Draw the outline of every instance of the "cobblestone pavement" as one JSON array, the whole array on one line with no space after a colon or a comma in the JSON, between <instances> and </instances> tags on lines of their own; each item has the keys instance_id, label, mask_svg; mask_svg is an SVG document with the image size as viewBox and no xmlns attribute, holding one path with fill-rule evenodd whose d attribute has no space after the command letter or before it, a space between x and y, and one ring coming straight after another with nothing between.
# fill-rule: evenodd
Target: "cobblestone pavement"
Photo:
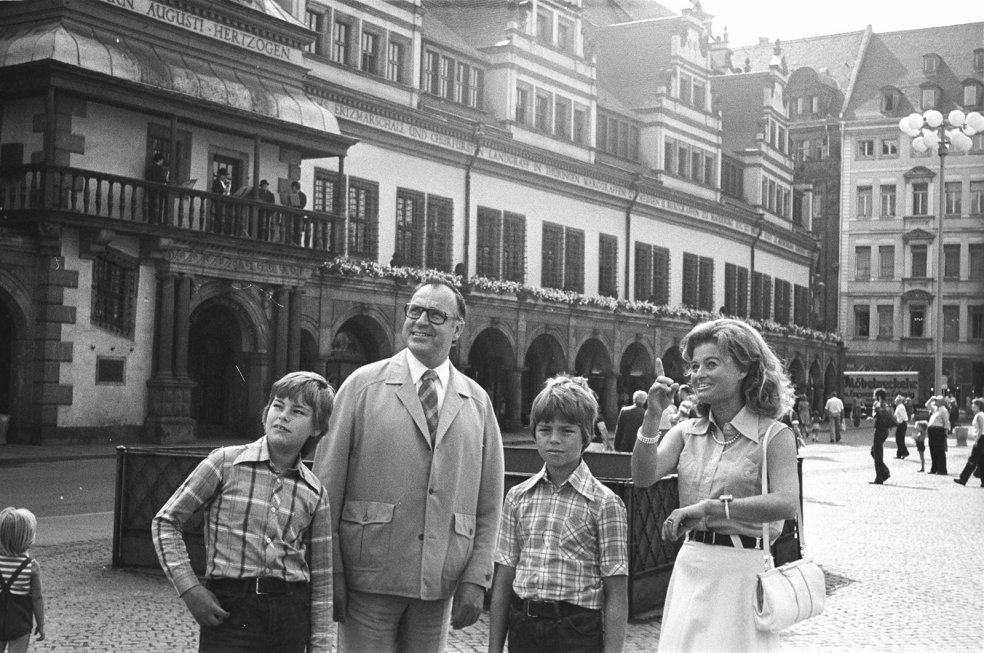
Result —
<instances>
[{"instance_id":1,"label":"cobblestone pavement","mask_svg":"<svg viewBox=\"0 0 984 653\"><path fill-rule=\"evenodd\" d=\"M951 482L969 454L969 448L949 446L950 478L920 473L914 445L908 460L894 460L894 446L888 442L886 457L892 476L884 486L869 485L874 475L869 452L871 428L849 429L842 444L812 443L804 449L805 536L809 551L828 574L828 598L825 614L792 628L783 635L783 648L798 651L961 652L984 650L984 560L980 549L984 534L984 491L975 478L966 488ZM36 547L34 553L43 566L48 627L46 641L31 643L34 652L121 652L148 653L196 650L197 628L159 571L112 570L109 533L104 539ZM625 650L630 653L655 650L659 634L658 614L629 624ZM486 613L476 626L450 634L449 652L485 651L488 622Z\"/></svg>"}]
</instances>

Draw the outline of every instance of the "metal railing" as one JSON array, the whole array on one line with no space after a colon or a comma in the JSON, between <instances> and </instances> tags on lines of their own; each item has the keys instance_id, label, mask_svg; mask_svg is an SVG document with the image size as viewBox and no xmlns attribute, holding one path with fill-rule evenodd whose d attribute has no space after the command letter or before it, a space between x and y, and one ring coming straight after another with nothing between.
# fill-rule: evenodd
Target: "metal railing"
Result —
<instances>
[{"instance_id":1,"label":"metal railing","mask_svg":"<svg viewBox=\"0 0 984 653\"><path fill-rule=\"evenodd\" d=\"M19 211L56 211L202 233L212 233L257 241L281 244L328 252L338 251L345 220L334 215L234 197L82 169L36 164L4 168L0 173L0 209L9 214Z\"/></svg>"},{"instance_id":2,"label":"metal railing","mask_svg":"<svg viewBox=\"0 0 984 653\"><path fill-rule=\"evenodd\" d=\"M593 474L622 499L627 511L629 536L628 548L629 566L629 612L634 616L650 612L663 604L674 562L683 541L665 542L660 539L661 524L678 505L676 476L669 476L646 488L635 488L629 477L630 455L588 452L583 456ZM117 470L112 561L113 567L157 567L158 563L151 539L151 520L176 489L211 449L200 447L134 447L118 446L117 451ZM506 491L538 471L543 464L535 450L522 447L505 447ZM204 548L202 515L198 514L186 527L184 538L195 570L200 576L204 571ZM795 526L794 519L787 523L784 533L789 533Z\"/></svg>"}]
</instances>

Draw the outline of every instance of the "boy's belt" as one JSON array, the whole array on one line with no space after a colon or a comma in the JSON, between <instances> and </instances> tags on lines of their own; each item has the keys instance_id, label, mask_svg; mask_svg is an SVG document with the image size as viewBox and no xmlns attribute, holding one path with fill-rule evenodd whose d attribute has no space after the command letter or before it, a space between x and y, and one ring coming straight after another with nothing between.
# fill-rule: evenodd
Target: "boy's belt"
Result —
<instances>
[{"instance_id":1,"label":"boy's belt","mask_svg":"<svg viewBox=\"0 0 984 653\"><path fill-rule=\"evenodd\" d=\"M532 618L548 618L559 619L578 614L598 612L598 610L584 607L564 601L540 601L520 598L514 594L512 598L512 606L521 612L524 616Z\"/></svg>"},{"instance_id":2,"label":"boy's belt","mask_svg":"<svg viewBox=\"0 0 984 653\"><path fill-rule=\"evenodd\" d=\"M263 595L270 594L290 594L301 591L305 591L309 586L309 582L290 582L281 578L271 577L253 577L240 579L224 578L211 578L206 580L206 587L211 590L217 590L234 593Z\"/></svg>"}]
</instances>

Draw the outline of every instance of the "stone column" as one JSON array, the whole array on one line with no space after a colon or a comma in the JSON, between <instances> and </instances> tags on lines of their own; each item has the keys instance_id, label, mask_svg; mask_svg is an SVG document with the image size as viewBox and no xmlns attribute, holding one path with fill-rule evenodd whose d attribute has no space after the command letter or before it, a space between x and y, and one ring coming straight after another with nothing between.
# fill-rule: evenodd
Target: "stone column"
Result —
<instances>
[{"instance_id":1,"label":"stone column","mask_svg":"<svg viewBox=\"0 0 984 653\"><path fill-rule=\"evenodd\" d=\"M609 428L613 428L617 419L618 412L617 395L617 385L618 375L616 370L609 370L606 374L604 381L603 392L601 399L601 410L605 423Z\"/></svg>"},{"instance_id":2,"label":"stone column","mask_svg":"<svg viewBox=\"0 0 984 653\"><path fill-rule=\"evenodd\" d=\"M506 422L504 425L505 430L512 432L517 432L522 430L521 412L522 402L522 380L524 368L515 366L512 370L508 371L509 387L507 388L506 401Z\"/></svg>"},{"instance_id":3,"label":"stone column","mask_svg":"<svg viewBox=\"0 0 984 653\"><path fill-rule=\"evenodd\" d=\"M172 273L166 273L161 281L159 312L157 316L158 340L157 378L169 378L173 376L174 335L175 283L176 275Z\"/></svg>"},{"instance_id":4,"label":"stone column","mask_svg":"<svg viewBox=\"0 0 984 653\"><path fill-rule=\"evenodd\" d=\"M274 345L274 357L273 376L279 378L286 373L288 364L289 324L290 292L287 287L281 286L276 289L275 298L275 327L273 331L275 340Z\"/></svg>"},{"instance_id":5,"label":"stone column","mask_svg":"<svg viewBox=\"0 0 984 653\"><path fill-rule=\"evenodd\" d=\"M287 370L292 371L297 371L300 367L300 349L301 325L304 293L304 289L294 289L290 295L289 329L287 341L288 345L287 364Z\"/></svg>"},{"instance_id":6,"label":"stone column","mask_svg":"<svg viewBox=\"0 0 984 653\"><path fill-rule=\"evenodd\" d=\"M190 324L190 302L192 279L191 275L181 275L178 281L177 290L177 298L174 315L174 332L175 360L174 375L179 378L188 378L188 355Z\"/></svg>"}]
</instances>

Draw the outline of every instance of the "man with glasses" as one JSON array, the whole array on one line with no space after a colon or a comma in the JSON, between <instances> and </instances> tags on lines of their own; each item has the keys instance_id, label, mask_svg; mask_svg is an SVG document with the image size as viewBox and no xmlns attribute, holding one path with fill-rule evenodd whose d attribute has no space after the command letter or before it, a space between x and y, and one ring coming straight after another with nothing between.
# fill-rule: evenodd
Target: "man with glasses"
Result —
<instances>
[{"instance_id":1,"label":"man with glasses","mask_svg":"<svg viewBox=\"0 0 984 653\"><path fill-rule=\"evenodd\" d=\"M492 560L502 501L504 470L501 437L490 398L479 385L449 364L449 351L464 329L467 308L459 290L442 279L418 285L406 307L402 335L407 348L388 359L364 366L351 375L339 388L328 436L318 445L313 469L328 490L334 547L334 607L340 652L444 651L448 627L463 628L477 621L492 577Z\"/></svg>"}]
</instances>

